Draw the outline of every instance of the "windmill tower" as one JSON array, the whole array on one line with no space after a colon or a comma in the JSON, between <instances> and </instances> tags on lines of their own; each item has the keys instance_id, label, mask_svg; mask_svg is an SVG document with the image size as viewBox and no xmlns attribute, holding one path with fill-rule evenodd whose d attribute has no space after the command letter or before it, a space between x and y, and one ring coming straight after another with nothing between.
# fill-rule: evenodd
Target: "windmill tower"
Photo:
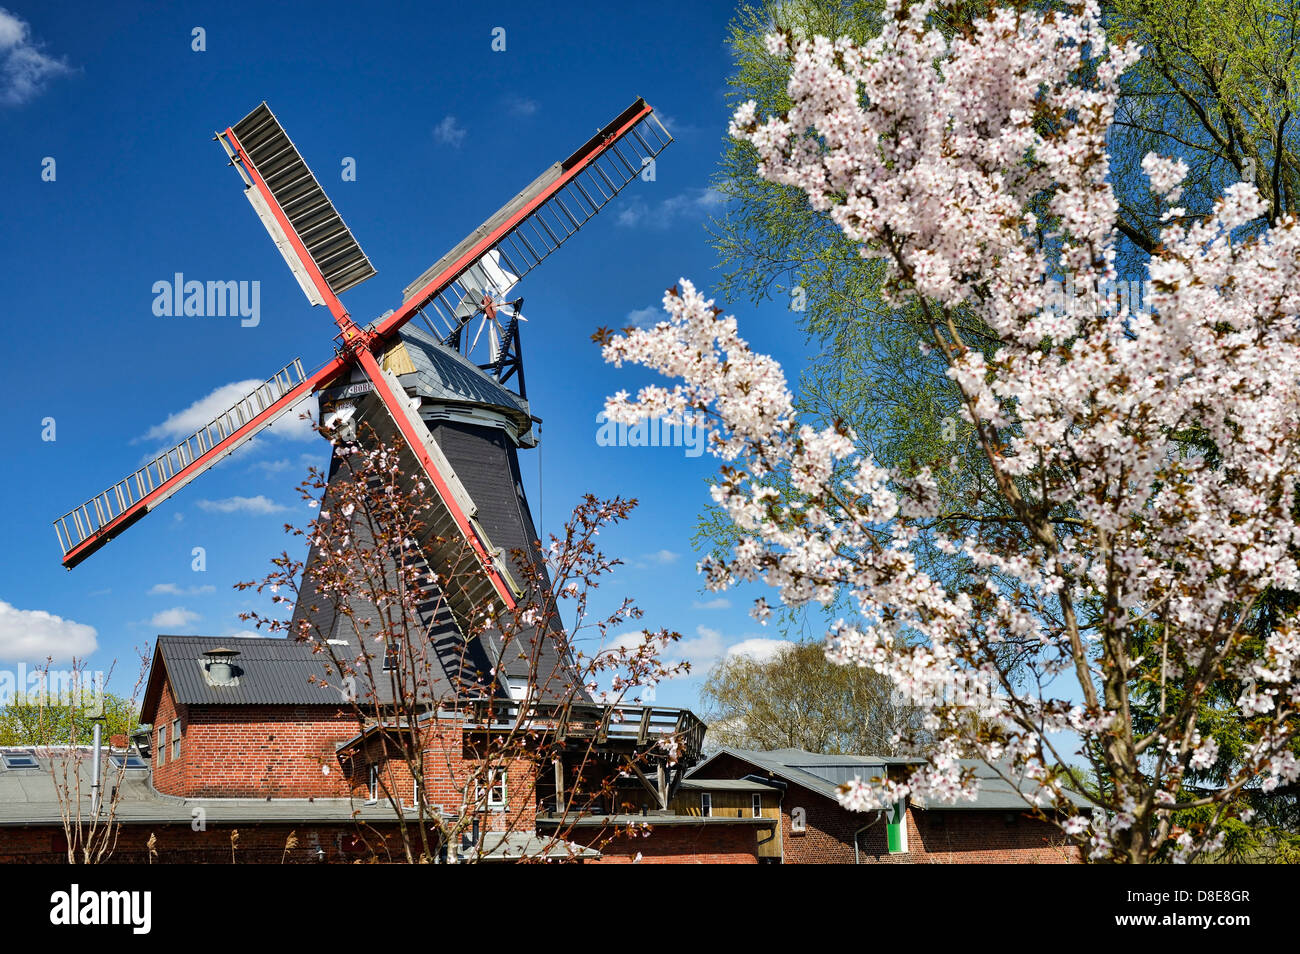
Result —
<instances>
[{"instance_id":1,"label":"windmill tower","mask_svg":"<svg viewBox=\"0 0 1300 954\"><path fill-rule=\"evenodd\" d=\"M54 521L65 567L73 568L307 397L318 393L322 420L337 426L367 424L382 441L406 446L403 471L428 486L429 528L420 550L431 565L458 565L457 578L442 587L426 625L438 651L454 649L471 616L489 604L512 610L523 595L516 550L544 568L519 471L518 449L536 446L537 438L525 390L521 340L522 298L510 298L520 280L570 239L673 141L648 104L639 98L565 160L553 164L404 289L401 305L363 327L355 323L338 297L376 271L266 103L216 136L244 183L244 192L311 304L327 306L337 326L335 356L310 374L296 358L201 429L132 474ZM310 603L313 555L309 555L297 619ZM513 671L507 667L494 691L508 692ZM317 619L326 632L338 621ZM331 467L330 480L338 479L337 459Z\"/></svg>"}]
</instances>

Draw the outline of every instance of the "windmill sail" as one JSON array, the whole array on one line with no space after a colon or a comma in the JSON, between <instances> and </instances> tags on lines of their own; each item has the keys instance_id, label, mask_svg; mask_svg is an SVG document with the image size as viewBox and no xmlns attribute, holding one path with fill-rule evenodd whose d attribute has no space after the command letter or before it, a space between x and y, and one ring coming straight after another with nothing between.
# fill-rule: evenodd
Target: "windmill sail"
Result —
<instances>
[{"instance_id":1,"label":"windmill sail","mask_svg":"<svg viewBox=\"0 0 1300 954\"><path fill-rule=\"evenodd\" d=\"M501 605L512 607L518 594L517 577L477 517L477 495L467 496L446 456L403 402L406 397L378 363L377 356L389 351L401 330L416 314L441 320L439 343L453 352L470 339L459 332L484 306L495 313L497 299L557 249L639 175L673 140L640 98L569 157L551 167L443 257L405 291L403 305L372 323L367 334L360 334L337 296L375 273L374 268L265 102L217 137L244 181L246 194L312 303L328 305L341 329L346 347L319 371L305 378L300 361L293 362L212 422L147 465L54 521L66 568L75 566L310 394L343 379L347 387L376 392L396 433L401 435L438 492L448 524L480 561L482 580L474 579L472 587L490 586ZM501 384L516 375L518 397L524 395L518 308L510 307L504 327L490 314L488 366L467 363L460 376ZM536 443L526 414L512 440L520 447ZM460 402L448 401L428 413L445 417ZM348 379L360 366L370 383Z\"/></svg>"},{"instance_id":2,"label":"windmill sail","mask_svg":"<svg viewBox=\"0 0 1300 954\"><path fill-rule=\"evenodd\" d=\"M316 275L334 297L374 275L376 271L277 119L265 102L219 137L247 181L246 194L313 305L327 303Z\"/></svg>"},{"instance_id":3,"label":"windmill sail","mask_svg":"<svg viewBox=\"0 0 1300 954\"><path fill-rule=\"evenodd\" d=\"M451 340L466 321L461 304L473 295L473 285L481 278L485 260L499 263L517 282L567 241L634 179L673 141L648 104L640 98L569 157L553 165L446 254L405 289L403 305L374 328L381 337L388 336L419 313L444 340Z\"/></svg>"},{"instance_id":4,"label":"windmill sail","mask_svg":"<svg viewBox=\"0 0 1300 954\"><path fill-rule=\"evenodd\" d=\"M342 365L338 358L310 377L305 376L300 359L296 359L215 418L140 469L54 521L66 568L74 567L99 548L272 423L323 384L338 375Z\"/></svg>"}]
</instances>

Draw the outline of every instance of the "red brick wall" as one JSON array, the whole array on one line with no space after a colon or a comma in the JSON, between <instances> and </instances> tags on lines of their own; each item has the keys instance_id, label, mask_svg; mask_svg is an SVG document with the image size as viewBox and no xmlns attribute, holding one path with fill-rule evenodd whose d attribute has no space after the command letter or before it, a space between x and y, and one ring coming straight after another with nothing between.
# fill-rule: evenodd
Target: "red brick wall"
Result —
<instances>
[{"instance_id":1,"label":"red brick wall","mask_svg":"<svg viewBox=\"0 0 1300 954\"><path fill-rule=\"evenodd\" d=\"M1014 813L1010 822L1007 813L979 811L948 811L934 810L911 812L912 824L909 831L910 848L923 851L923 857L916 859L925 863L1079 863L1081 859L1078 847L1064 845L1062 835L1055 826L1022 813Z\"/></svg>"},{"instance_id":2,"label":"red brick wall","mask_svg":"<svg viewBox=\"0 0 1300 954\"><path fill-rule=\"evenodd\" d=\"M346 797L348 789L334 747L357 733L355 716L336 706L177 706L168 684L163 685L154 724L153 778L156 789L166 794L188 797ZM172 723L178 714L182 725L180 759L172 760ZM166 751L162 766L158 765L158 727L168 726Z\"/></svg>"},{"instance_id":3,"label":"red brick wall","mask_svg":"<svg viewBox=\"0 0 1300 954\"><path fill-rule=\"evenodd\" d=\"M424 736L425 803L457 814L468 795L471 799L470 780L478 761L459 724L451 719L429 723ZM532 764L524 760L509 760L505 765L506 773L507 803L504 808L489 811L480 817L489 831L533 831L536 809ZM379 764L381 792L386 785L406 805L413 805L414 785L410 768L399 753L390 759L383 759L378 741L371 744L368 758L363 752L351 760L350 793L353 798L364 801L368 796L369 764Z\"/></svg>"},{"instance_id":4,"label":"red brick wall","mask_svg":"<svg viewBox=\"0 0 1300 954\"><path fill-rule=\"evenodd\" d=\"M663 825L656 827L646 836L619 834L606 844L600 844L610 835L584 837L584 829L578 828L568 834L567 840L594 846L603 853L599 863L632 863L641 854L641 863L656 864L688 863L703 864L758 864L755 828L748 825L703 824L696 825Z\"/></svg>"},{"instance_id":5,"label":"red brick wall","mask_svg":"<svg viewBox=\"0 0 1300 954\"><path fill-rule=\"evenodd\" d=\"M381 786L388 786L403 805L414 805L413 775L399 755L390 761L381 758L378 744L372 742L369 753L341 761L336 746L357 734L356 714L337 706L188 706L176 704L169 684L165 680L160 693L154 730L154 785L162 793L186 797L248 797L263 798L350 797L364 802L368 797L370 760L381 765ZM425 803L458 812L476 759L458 721L438 720L429 724L425 741ZM515 759L506 766L508 805L482 816L488 830L532 831L535 819L535 788L532 764ZM182 725L180 759L172 759L172 725L178 714ZM158 765L157 728L167 726L167 742L162 765Z\"/></svg>"},{"instance_id":6,"label":"red brick wall","mask_svg":"<svg viewBox=\"0 0 1300 954\"><path fill-rule=\"evenodd\" d=\"M317 863L316 848L324 848L326 862L352 862L359 859L402 860L400 839L391 828L385 835L388 844L368 830L371 849L355 843L357 827L351 824L326 825L241 825L195 832L188 825L124 826L119 829L116 846L108 859L114 863L149 863L150 857L147 844L151 835L155 836L156 863ZM44 826L29 828L0 828L0 863L67 863L65 834L60 826ZM291 831L295 836L298 847L286 850L286 844ZM238 839L232 856L231 831L238 831Z\"/></svg>"}]
</instances>

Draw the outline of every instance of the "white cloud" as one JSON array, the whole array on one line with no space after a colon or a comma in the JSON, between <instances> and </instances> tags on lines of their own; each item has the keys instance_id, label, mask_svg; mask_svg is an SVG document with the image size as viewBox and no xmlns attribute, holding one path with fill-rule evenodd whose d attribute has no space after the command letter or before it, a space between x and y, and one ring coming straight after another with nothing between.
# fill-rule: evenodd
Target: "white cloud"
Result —
<instances>
[{"instance_id":1,"label":"white cloud","mask_svg":"<svg viewBox=\"0 0 1300 954\"><path fill-rule=\"evenodd\" d=\"M150 428L138 441L167 441L173 444L188 437L229 409L263 383L257 379L247 379L220 386L181 411L174 413L161 423ZM295 440L307 440L316 436L308 420L300 419L300 414L311 409L311 395L307 395L278 419L270 429L260 433Z\"/></svg>"},{"instance_id":2,"label":"white cloud","mask_svg":"<svg viewBox=\"0 0 1300 954\"><path fill-rule=\"evenodd\" d=\"M183 588L173 583L159 583L150 588L147 595L172 595L176 596L189 595L203 595L215 592L215 585L202 585Z\"/></svg>"},{"instance_id":3,"label":"white cloud","mask_svg":"<svg viewBox=\"0 0 1300 954\"><path fill-rule=\"evenodd\" d=\"M225 634L224 638L238 639L251 638L260 638L267 634L249 630L242 630Z\"/></svg>"},{"instance_id":4,"label":"white cloud","mask_svg":"<svg viewBox=\"0 0 1300 954\"><path fill-rule=\"evenodd\" d=\"M666 549L662 549L651 553L645 554L634 563L633 567L637 569L647 569L654 566L667 566L673 564L681 555L677 553Z\"/></svg>"},{"instance_id":5,"label":"white cloud","mask_svg":"<svg viewBox=\"0 0 1300 954\"><path fill-rule=\"evenodd\" d=\"M0 7L0 104L18 105L28 102L40 93L48 79L72 72L65 60L47 55L31 39L29 23Z\"/></svg>"},{"instance_id":6,"label":"white cloud","mask_svg":"<svg viewBox=\"0 0 1300 954\"><path fill-rule=\"evenodd\" d=\"M729 600L723 597L719 597L706 601L693 601L692 608L698 610L722 610L730 608L731 604Z\"/></svg>"},{"instance_id":7,"label":"white cloud","mask_svg":"<svg viewBox=\"0 0 1300 954\"><path fill-rule=\"evenodd\" d=\"M700 219L719 210L726 202L725 196L711 186L687 191L667 198L656 204L648 203L640 195L625 203L616 220L619 225L627 227L645 226L656 229L665 229L678 222Z\"/></svg>"},{"instance_id":8,"label":"white cloud","mask_svg":"<svg viewBox=\"0 0 1300 954\"><path fill-rule=\"evenodd\" d=\"M656 110L656 117L665 128L676 140L686 136L691 136L701 131L700 126L682 121L677 117Z\"/></svg>"},{"instance_id":9,"label":"white cloud","mask_svg":"<svg viewBox=\"0 0 1300 954\"><path fill-rule=\"evenodd\" d=\"M150 619L150 625L163 629L181 629L187 627L201 617L197 614L182 607L174 607L157 613Z\"/></svg>"},{"instance_id":10,"label":"white cloud","mask_svg":"<svg viewBox=\"0 0 1300 954\"><path fill-rule=\"evenodd\" d=\"M705 626L698 626L695 637L681 640L670 647L671 662L686 661L691 663L693 675L700 675L724 658L746 657L759 661L768 661L785 647L791 645L788 641L761 637L751 637L732 642L719 630Z\"/></svg>"},{"instance_id":11,"label":"white cloud","mask_svg":"<svg viewBox=\"0 0 1300 954\"><path fill-rule=\"evenodd\" d=\"M20 610L6 602L0 600L0 659L15 660L44 660L51 657L61 660L88 655L97 648L96 630L91 626L74 622L41 610Z\"/></svg>"},{"instance_id":12,"label":"white cloud","mask_svg":"<svg viewBox=\"0 0 1300 954\"><path fill-rule=\"evenodd\" d=\"M743 656L759 662L766 662L771 660L791 645L787 640L758 637L752 637L728 646L726 654L728 658Z\"/></svg>"},{"instance_id":13,"label":"white cloud","mask_svg":"<svg viewBox=\"0 0 1300 954\"><path fill-rule=\"evenodd\" d=\"M660 322L668 320L668 314L660 307L651 307L636 309L628 312L625 318L626 325L639 328L651 328Z\"/></svg>"},{"instance_id":14,"label":"white cloud","mask_svg":"<svg viewBox=\"0 0 1300 954\"><path fill-rule=\"evenodd\" d=\"M617 634L609 638L605 644L605 649L610 650L633 649L645 643L646 636L643 629Z\"/></svg>"},{"instance_id":15,"label":"white cloud","mask_svg":"<svg viewBox=\"0 0 1300 954\"><path fill-rule=\"evenodd\" d=\"M535 115L539 108L539 104L534 100L528 98L515 96L508 99L506 105L508 112L513 115L519 117L525 117Z\"/></svg>"},{"instance_id":16,"label":"white cloud","mask_svg":"<svg viewBox=\"0 0 1300 954\"><path fill-rule=\"evenodd\" d=\"M672 645L670 650L674 661L686 661L691 663L694 672L698 675L719 660L726 651L725 639L720 631L709 627L698 626L695 637L684 639Z\"/></svg>"},{"instance_id":17,"label":"white cloud","mask_svg":"<svg viewBox=\"0 0 1300 954\"><path fill-rule=\"evenodd\" d=\"M264 471L267 476L272 476L284 472L293 466L290 460L284 458L267 461L259 461L252 464L250 469L252 469Z\"/></svg>"},{"instance_id":18,"label":"white cloud","mask_svg":"<svg viewBox=\"0 0 1300 954\"><path fill-rule=\"evenodd\" d=\"M433 131L434 138L437 142L457 148L461 146L467 134L466 130L460 125L456 117L452 115L446 115L435 127Z\"/></svg>"},{"instance_id":19,"label":"white cloud","mask_svg":"<svg viewBox=\"0 0 1300 954\"><path fill-rule=\"evenodd\" d=\"M198 508L208 512L227 513L243 512L255 514L270 514L284 511L289 508L275 503L262 494L253 497L235 496L218 500L201 499L197 503Z\"/></svg>"}]
</instances>

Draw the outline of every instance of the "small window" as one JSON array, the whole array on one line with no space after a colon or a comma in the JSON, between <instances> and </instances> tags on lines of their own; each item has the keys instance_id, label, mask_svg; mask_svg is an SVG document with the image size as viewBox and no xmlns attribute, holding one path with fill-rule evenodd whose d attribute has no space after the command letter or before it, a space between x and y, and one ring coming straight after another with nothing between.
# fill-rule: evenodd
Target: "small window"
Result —
<instances>
[{"instance_id":1,"label":"small window","mask_svg":"<svg viewBox=\"0 0 1300 954\"><path fill-rule=\"evenodd\" d=\"M173 721L172 726L172 750L171 757L173 761L179 759L181 752L181 725L179 719Z\"/></svg>"},{"instance_id":2,"label":"small window","mask_svg":"<svg viewBox=\"0 0 1300 954\"><path fill-rule=\"evenodd\" d=\"M146 762L140 757L136 755L127 755L115 754L110 756L110 761L115 767L120 769L124 767L128 770L145 769L148 767Z\"/></svg>"},{"instance_id":3,"label":"small window","mask_svg":"<svg viewBox=\"0 0 1300 954\"><path fill-rule=\"evenodd\" d=\"M502 809L507 806L508 798L507 775L504 769L489 770L489 782L485 796L482 786L480 784L478 798L482 801L486 796L486 806L490 809Z\"/></svg>"},{"instance_id":4,"label":"small window","mask_svg":"<svg viewBox=\"0 0 1300 954\"><path fill-rule=\"evenodd\" d=\"M11 753L7 752L3 754L3 762L5 767L9 769L39 768L39 764L35 756L29 753Z\"/></svg>"},{"instance_id":5,"label":"small window","mask_svg":"<svg viewBox=\"0 0 1300 954\"><path fill-rule=\"evenodd\" d=\"M397 670L399 666L399 648L395 642L390 641L386 645L383 664L383 671L387 672Z\"/></svg>"},{"instance_id":6,"label":"small window","mask_svg":"<svg viewBox=\"0 0 1300 954\"><path fill-rule=\"evenodd\" d=\"M711 793L705 792L701 794L701 814L706 817L712 817L712 797Z\"/></svg>"},{"instance_id":7,"label":"small window","mask_svg":"<svg viewBox=\"0 0 1300 954\"><path fill-rule=\"evenodd\" d=\"M757 818L762 816L762 798L761 794L756 793L752 795L752 815Z\"/></svg>"},{"instance_id":8,"label":"small window","mask_svg":"<svg viewBox=\"0 0 1300 954\"><path fill-rule=\"evenodd\" d=\"M156 764L160 767L165 764L166 757L167 730L165 725L158 727L157 736L157 757Z\"/></svg>"},{"instance_id":9,"label":"small window","mask_svg":"<svg viewBox=\"0 0 1300 954\"><path fill-rule=\"evenodd\" d=\"M373 803L378 801L379 793L379 769L377 765L369 765L368 782L368 801Z\"/></svg>"},{"instance_id":10,"label":"small window","mask_svg":"<svg viewBox=\"0 0 1300 954\"><path fill-rule=\"evenodd\" d=\"M420 804L421 796L419 779L413 781L413 798L412 805L418 807Z\"/></svg>"}]
</instances>

